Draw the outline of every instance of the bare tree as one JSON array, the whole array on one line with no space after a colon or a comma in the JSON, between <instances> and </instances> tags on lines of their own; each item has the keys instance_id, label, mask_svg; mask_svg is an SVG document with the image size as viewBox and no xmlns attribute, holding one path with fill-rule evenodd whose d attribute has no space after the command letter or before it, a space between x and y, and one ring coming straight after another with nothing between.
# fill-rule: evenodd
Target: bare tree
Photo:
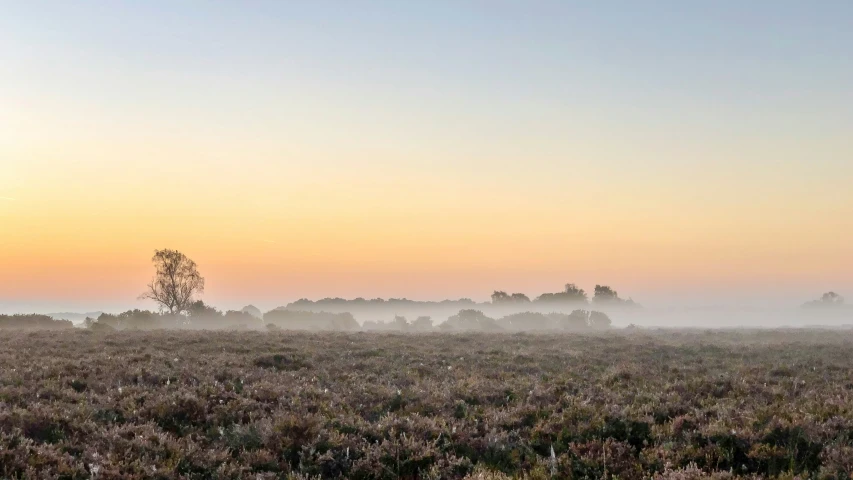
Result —
<instances>
[{"instance_id":1,"label":"bare tree","mask_svg":"<svg viewBox=\"0 0 853 480\"><path fill-rule=\"evenodd\" d=\"M154 277L148 285L148 289L140 298L153 300L159 304L161 308L168 310L170 314L176 314L187 311L197 295L203 293L204 287L204 279L198 272L196 263L177 250L163 249L165 250L156 250L152 259L156 272Z\"/></svg>"}]
</instances>

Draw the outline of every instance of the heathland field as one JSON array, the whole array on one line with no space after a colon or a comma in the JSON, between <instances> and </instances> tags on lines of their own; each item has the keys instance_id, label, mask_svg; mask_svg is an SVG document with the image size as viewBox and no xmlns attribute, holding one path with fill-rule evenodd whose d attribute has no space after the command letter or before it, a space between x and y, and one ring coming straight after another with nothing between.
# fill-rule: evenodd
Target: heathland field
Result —
<instances>
[{"instance_id":1,"label":"heathland field","mask_svg":"<svg viewBox=\"0 0 853 480\"><path fill-rule=\"evenodd\" d=\"M591 478L849 478L853 465L853 331L656 332L642 331L582 335L486 334L421 334L159 331L102 333L77 329L65 332L4 332L0 340L0 477L5 478Z\"/></svg>"}]
</instances>

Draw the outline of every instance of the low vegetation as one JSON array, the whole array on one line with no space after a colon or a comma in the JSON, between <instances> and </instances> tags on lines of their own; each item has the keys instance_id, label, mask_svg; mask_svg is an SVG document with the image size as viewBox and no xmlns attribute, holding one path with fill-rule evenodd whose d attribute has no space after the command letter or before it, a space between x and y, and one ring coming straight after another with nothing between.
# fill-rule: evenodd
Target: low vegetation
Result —
<instances>
[{"instance_id":1,"label":"low vegetation","mask_svg":"<svg viewBox=\"0 0 853 480\"><path fill-rule=\"evenodd\" d=\"M853 331L669 332L632 331L574 334L442 334L148 331L70 330L60 332L4 331L0 345L0 478L389 478L609 478L630 479L761 478L848 478L853 468L853 386L849 374L853 365Z\"/></svg>"},{"instance_id":2,"label":"low vegetation","mask_svg":"<svg viewBox=\"0 0 853 480\"><path fill-rule=\"evenodd\" d=\"M603 312L578 309L568 314L525 312L508 315L496 320L478 310L464 309L435 326L430 316L420 316L411 321L403 316L396 316L392 322L367 321L361 326L349 312L337 313L275 309L259 317L244 310L222 312L197 300L188 310L186 314L160 313L136 309L117 314L102 313L97 319L86 318L81 327L96 331L179 329L202 330L255 330L330 331L349 332L360 331L413 332L428 332L433 331L452 332L588 331L606 329L611 326L611 319ZM0 329L49 330L71 328L74 324L65 320L57 320L41 315L17 315L13 316L0 316Z\"/></svg>"},{"instance_id":3,"label":"low vegetation","mask_svg":"<svg viewBox=\"0 0 853 480\"><path fill-rule=\"evenodd\" d=\"M73 322L66 320L56 320L51 317L46 315L30 314L17 314L15 315L0 315L0 330L8 329L19 330L60 330L73 328Z\"/></svg>"}]
</instances>

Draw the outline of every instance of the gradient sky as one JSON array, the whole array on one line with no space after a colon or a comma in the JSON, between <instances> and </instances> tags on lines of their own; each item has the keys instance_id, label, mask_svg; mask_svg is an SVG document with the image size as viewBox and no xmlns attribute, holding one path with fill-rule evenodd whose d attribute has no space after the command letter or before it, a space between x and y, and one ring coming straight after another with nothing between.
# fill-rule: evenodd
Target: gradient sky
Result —
<instances>
[{"instance_id":1,"label":"gradient sky","mask_svg":"<svg viewBox=\"0 0 853 480\"><path fill-rule=\"evenodd\" d=\"M830 289L853 295L853 1L580 2L462 1L125 2L5 1L0 18L0 311L87 310L153 306L136 300L154 271L149 260L155 248L178 248L197 261L207 280L206 301L230 309L252 302L267 309L301 297L487 298L494 288L537 294L573 281L588 289L602 282L641 302L745 303L780 300L796 305Z\"/></svg>"}]
</instances>

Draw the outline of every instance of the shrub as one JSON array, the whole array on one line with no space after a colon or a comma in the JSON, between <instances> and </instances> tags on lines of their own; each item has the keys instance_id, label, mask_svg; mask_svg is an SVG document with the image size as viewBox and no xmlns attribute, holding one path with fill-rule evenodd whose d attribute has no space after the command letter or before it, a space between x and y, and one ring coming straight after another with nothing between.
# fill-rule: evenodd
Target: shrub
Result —
<instances>
[{"instance_id":1,"label":"shrub","mask_svg":"<svg viewBox=\"0 0 853 480\"><path fill-rule=\"evenodd\" d=\"M304 368L310 368L310 364L308 363L302 358L289 354L276 354L274 355L260 357L254 360L254 365L261 368L272 368L277 370L290 371L298 370Z\"/></svg>"},{"instance_id":2,"label":"shrub","mask_svg":"<svg viewBox=\"0 0 853 480\"><path fill-rule=\"evenodd\" d=\"M276 309L264 314L264 321L268 324L272 324L286 330L315 330L354 331L359 329L359 325L351 313L335 313L300 311L295 311L283 309Z\"/></svg>"},{"instance_id":3,"label":"shrub","mask_svg":"<svg viewBox=\"0 0 853 480\"><path fill-rule=\"evenodd\" d=\"M18 314L14 315L0 315L0 329L31 330L60 330L73 328L73 322L66 320L57 320L45 315L29 314L27 315Z\"/></svg>"}]
</instances>

